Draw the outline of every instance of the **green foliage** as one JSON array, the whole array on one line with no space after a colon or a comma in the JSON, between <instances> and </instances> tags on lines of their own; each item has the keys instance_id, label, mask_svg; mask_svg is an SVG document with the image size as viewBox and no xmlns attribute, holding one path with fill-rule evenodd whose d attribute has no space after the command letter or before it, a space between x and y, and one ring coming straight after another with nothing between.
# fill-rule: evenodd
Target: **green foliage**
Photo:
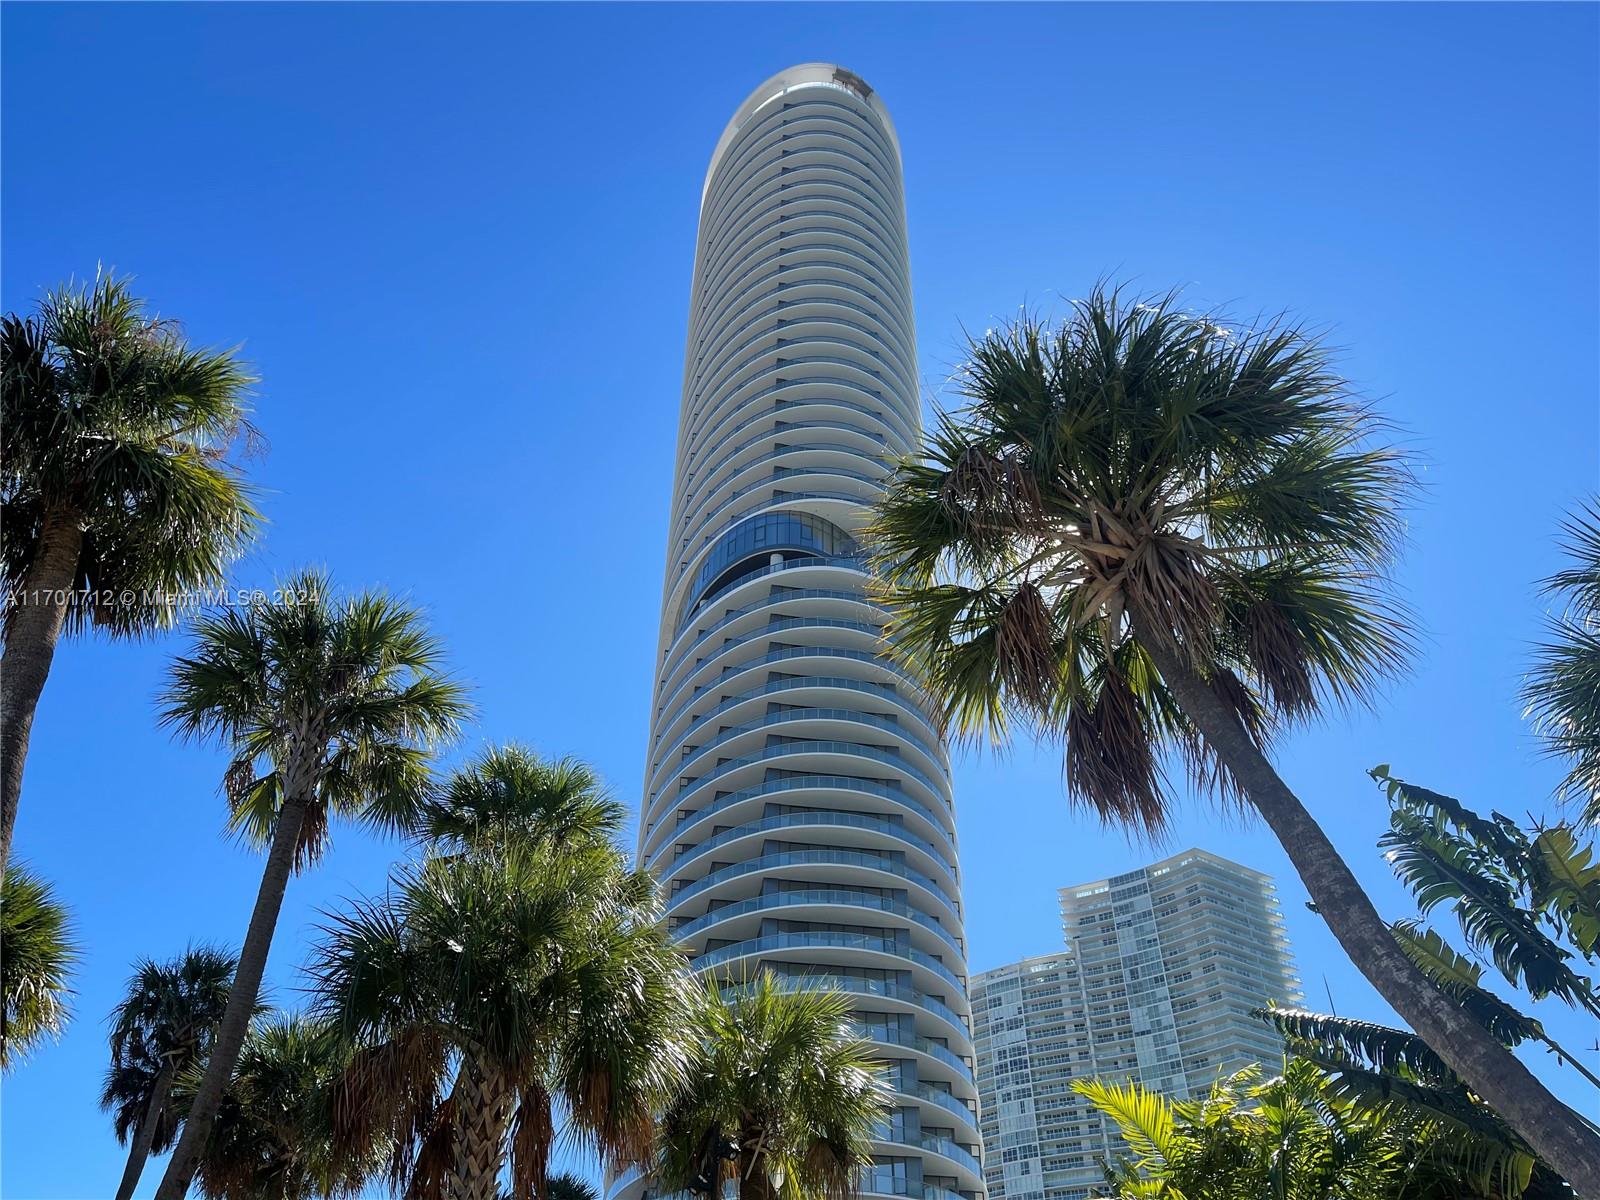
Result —
<instances>
[{"instance_id":1,"label":"green foliage","mask_svg":"<svg viewBox=\"0 0 1600 1200\"><path fill-rule=\"evenodd\" d=\"M334 1142L334 1107L337 1087L347 1062L347 1050L331 1029L302 1015L275 1014L257 1019L252 1026L200 1162L195 1181L205 1200L306 1200L356 1196L382 1168L384 1147L381 1143L358 1147ZM187 1106L198 1083L198 1071L190 1071L177 1095Z\"/></svg>"},{"instance_id":2,"label":"green foliage","mask_svg":"<svg viewBox=\"0 0 1600 1200\"><path fill-rule=\"evenodd\" d=\"M1528 833L1499 812L1485 820L1454 799L1398 779L1381 766L1372 771L1391 803L1390 829L1379 842L1397 876L1412 891L1424 916L1445 905L1454 913L1471 949L1489 958L1509 985L1525 989L1535 1000L1551 996L1600 1016L1600 992L1571 965L1578 959L1593 961L1600 918L1600 869L1594 866L1592 847L1580 844L1569 827L1561 825ZM1415 932L1405 926L1401 940Z\"/></svg>"},{"instance_id":3,"label":"green foliage","mask_svg":"<svg viewBox=\"0 0 1600 1200\"><path fill-rule=\"evenodd\" d=\"M326 573L309 569L282 582L269 601L219 610L196 621L190 653L174 661L162 700L162 720L186 737L222 742L233 758L225 778L231 829L253 846L269 845L288 787L300 788L307 808L295 859L301 868L316 860L325 849L332 816L350 817L383 832L408 832L416 827L433 784L428 764L435 745L454 736L469 709L462 686L443 672L443 651L417 608L376 590L340 598Z\"/></svg>"},{"instance_id":4,"label":"green foliage","mask_svg":"<svg viewBox=\"0 0 1600 1200\"><path fill-rule=\"evenodd\" d=\"M1408 657L1409 620L1383 587L1411 478L1402 456L1380 443L1381 425L1333 369L1328 348L1302 329L1276 322L1251 330L1183 309L1174 294L1139 303L1099 287L1056 328L1029 316L972 342L957 382L967 405L930 432L923 457L902 464L871 530L896 652L926 682L954 733L1002 736L1016 721L1065 738L1069 792L1107 820L1159 831L1175 797L1162 763L1174 751L1200 789L1235 793L1230 774L1178 706L1148 656L1152 645L1179 653L1261 744L1283 725L1331 704L1363 700Z\"/></svg>"},{"instance_id":5,"label":"green foliage","mask_svg":"<svg viewBox=\"0 0 1600 1200\"><path fill-rule=\"evenodd\" d=\"M1571 1197L1564 1183L1539 1162L1526 1142L1474 1095L1439 1057L1411 1032L1324 1014L1274 1007L1259 1013L1282 1033L1291 1056L1326 1074L1320 1088L1337 1102L1401 1136L1410 1171L1408 1188L1396 1195L1449 1198L1462 1194L1449 1188L1450 1181L1469 1186L1478 1200L1533 1200L1538 1197Z\"/></svg>"},{"instance_id":6,"label":"green foliage","mask_svg":"<svg viewBox=\"0 0 1600 1200\"><path fill-rule=\"evenodd\" d=\"M5 315L3 323L3 429L0 434L0 514L6 530L0 568L8 619L15 593L38 555L46 515L65 510L83 530L84 541L65 618L68 631L94 625L125 636L169 624L182 613L178 593L220 584L225 567L252 541L260 521L232 454L253 439L246 402L254 378L233 352L191 348L176 322L151 314L124 280L101 274L91 285L61 287L45 295L32 316Z\"/></svg>"},{"instance_id":7,"label":"green foliage","mask_svg":"<svg viewBox=\"0 0 1600 1200\"><path fill-rule=\"evenodd\" d=\"M1564 524L1565 544L1569 565L1545 581L1546 592L1563 600L1563 609L1547 619L1545 640L1537 647L1535 664L1523 688L1524 703L1549 754L1569 765L1559 791L1577 807L1584 824L1600 824L1600 507L1593 500Z\"/></svg>"},{"instance_id":8,"label":"green foliage","mask_svg":"<svg viewBox=\"0 0 1600 1200\"><path fill-rule=\"evenodd\" d=\"M704 1171L734 1179L742 1169L764 1172L773 1196L786 1200L839 1200L854 1194L859 1172L871 1163L871 1139L889 1113L889 1094L875 1064L870 1042L854 1033L850 1025L851 1001L846 994L819 986L783 981L765 970L749 981L730 985L705 979L692 1015L696 1041L684 1086L665 1115L656 1173L665 1190L685 1189ZM733 1139L741 1149L740 1161L714 1161L705 1148L718 1137Z\"/></svg>"},{"instance_id":9,"label":"green foliage","mask_svg":"<svg viewBox=\"0 0 1600 1200\"><path fill-rule=\"evenodd\" d=\"M0 1066L8 1070L21 1063L42 1041L59 1037L70 1014L71 972L82 953L67 908L55 897L53 887L22 863L13 862L7 866L0 888L0 1002Z\"/></svg>"},{"instance_id":10,"label":"green foliage","mask_svg":"<svg viewBox=\"0 0 1600 1200\"><path fill-rule=\"evenodd\" d=\"M1263 1081L1257 1067L1216 1083L1206 1095L1179 1102L1136 1085L1093 1080L1074 1083L1074 1089L1110 1118L1130 1152L1107 1170L1112 1193L1123 1200L1518 1200L1555 1200L1564 1190L1490 1113L1469 1108L1466 1121L1439 1109L1398 1104L1393 1093L1352 1085L1352 1076L1386 1079L1414 1094L1426 1094L1442 1065L1414 1036L1376 1026L1288 1010L1273 1010L1270 1017L1287 1036L1293 1053L1280 1076Z\"/></svg>"},{"instance_id":11,"label":"green foliage","mask_svg":"<svg viewBox=\"0 0 1600 1200\"><path fill-rule=\"evenodd\" d=\"M398 871L386 897L330 916L310 966L317 1012L356 1049L345 1083L342 1137L356 1145L389 1141L391 1181L418 1196L437 1195L462 1124L461 1078L502 1081L511 1095L502 1148L517 1200L542 1194L555 1131L554 1105L565 1109L568 1134L615 1164L642 1159L654 1141L654 1114L682 1079L685 963L663 931L653 879L631 871L615 842L622 815L588 770L570 762L548 763L515 748L490 752L454 778L426 820L443 842L420 863Z\"/></svg>"},{"instance_id":12,"label":"green foliage","mask_svg":"<svg viewBox=\"0 0 1600 1200\"><path fill-rule=\"evenodd\" d=\"M102 1109L112 1113L117 1140L127 1145L145 1114L163 1068L169 1068L174 1078L204 1062L212 1039L224 1013L237 963L231 951L203 945L189 948L182 956L162 964L146 959L137 964L124 998L111 1015L111 1058L100 1100ZM169 1104L159 1114L151 1150L158 1154L172 1147L185 1112Z\"/></svg>"},{"instance_id":13,"label":"green foliage","mask_svg":"<svg viewBox=\"0 0 1600 1200\"><path fill-rule=\"evenodd\" d=\"M520 842L544 844L553 850L612 841L620 834L625 818L624 808L608 791L592 768L578 759L545 760L521 746L509 745L487 749L468 767L455 773L444 788L423 809L419 832L425 841L443 849L462 849Z\"/></svg>"}]
</instances>

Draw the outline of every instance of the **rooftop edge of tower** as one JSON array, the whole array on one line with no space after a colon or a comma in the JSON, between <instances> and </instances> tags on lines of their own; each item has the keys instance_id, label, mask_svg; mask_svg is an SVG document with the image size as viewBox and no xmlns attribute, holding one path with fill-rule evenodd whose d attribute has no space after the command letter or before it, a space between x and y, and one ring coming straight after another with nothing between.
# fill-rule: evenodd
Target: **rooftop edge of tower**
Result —
<instances>
[{"instance_id":1,"label":"rooftop edge of tower","mask_svg":"<svg viewBox=\"0 0 1600 1200\"><path fill-rule=\"evenodd\" d=\"M767 104L797 87L818 86L844 88L868 105L881 124L898 158L900 147L894 125L880 96L863 78L837 63L810 62L792 66L771 76L748 95L725 127L710 159L702 190L702 205L721 157L738 132L752 116Z\"/></svg>"}]
</instances>

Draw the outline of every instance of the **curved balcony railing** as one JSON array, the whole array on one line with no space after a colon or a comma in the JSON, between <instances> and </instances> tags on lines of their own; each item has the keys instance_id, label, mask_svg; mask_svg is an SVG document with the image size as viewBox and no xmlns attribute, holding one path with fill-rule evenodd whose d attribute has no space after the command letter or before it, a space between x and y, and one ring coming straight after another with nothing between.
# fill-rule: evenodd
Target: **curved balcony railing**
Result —
<instances>
[{"instance_id":1,"label":"curved balcony railing","mask_svg":"<svg viewBox=\"0 0 1600 1200\"><path fill-rule=\"evenodd\" d=\"M912 962L936 974L960 990L965 986L960 979L935 957L912 947L897 944L893 939L860 934L829 931L808 931L765 935L709 951L691 960L691 968L697 971L705 970L731 960L771 951L805 948L827 948L859 950L893 957Z\"/></svg>"},{"instance_id":2,"label":"curved balcony railing","mask_svg":"<svg viewBox=\"0 0 1600 1200\"><path fill-rule=\"evenodd\" d=\"M730 610L691 641L683 644L670 643L661 657L663 669L675 673L683 668L692 653L726 626L751 613L792 602L810 599L835 599L867 607L881 614L882 608L862 592L853 590L808 588L804 589L792 589L762 597L751 603ZM672 682L670 674L661 681L663 685Z\"/></svg>"},{"instance_id":3,"label":"curved balcony railing","mask_svg":"<svg viewBox=\"0 0 1600 1200\"><path fill-rule=\"evenodd\" d=\"M803 281L786 282L754 295L738 297L739 306L732 315L737 319L743 318L743 324L725 329L714 329L700 335L695 346L695 377L691 385L691 394L701 386L701 380L710 363L732 345L733 339L746 335L751 327L769 319L775 313L796 304L819 305L829 309L842 308L879 322L881 328L878 332L862 325L858 329L886 345L899 360L898 369L914 378L915 372L910 365L912 355L895 327L896 317L889 314L879 295L830 279L825 285L833 291L846 291L878 305L874 309L833 295L805 300L785 299L751 317L744 316L758 305L800 285ZM798 319L812 321L826 318L812 316Z\"/></svg>"},{"instance_id":4,"label":"curved balcony railing","mask_svg":"<svg viewBox=\"0 0 1600 1200\"><path fill-rule=\"evenodd\" d=\"M825 866L853 866L876 871L913 883L929 893L959 922L960 916L958 905L935 880L883 855L845 850L803 850L771 853L717 870L688 885L669 897L667 908L668 914L696 895L734 879L754 873L786 867L814 865Z\"/></svg>"},{"instance_id":5,"label":"curved balcony railing","mask_svg":"<svg viewBox=\"0 0 1600 1200\"><path fill-rule=\"evenodd\" d=\"M907 418L897 407L904 403L909 411L909 403L845 379L833 376L809 376L784 379L741 397L737 393L773 372L759 372L746 381L731 388L726 395L714 399L707 397L697 411L716 413L726 406L733 412L771 395L805 386L817 386L854 392L879 402L884 407L878 410L862 407L861 411L902 435L909 446L918 444ZM703 430L695 430L687 436L697 438L703 435ZM840 407L850 407L847 401L834 402L830 396L829 403L838 403ZM716 422L710 422L707 427L716 428Z\"/></svg>"},{"instance_id":6,"label":"curved balcony railing","mask_svg":"<svg viewBox=\"0 0 1600 1200\"><path fill-rule=\"evenodd\" d=\"M685 459L685 472L699 473L696 463L720 452L725 444L756 424L780 419L801 405L776 404L744 417L707 446L690 448L692 457ZM808 403L811 407L844 408L883 424L882 419L864 406L819 399ZM867 431L841 421L826 422L826 427L837 427L869 437L888 448L889 442L885 436ZM782 431L770 429L747 440L747 444L778 435ZM786 428L811 427L811 423L797 422Z\"/></svg>"},{"instance_id":7,"label":"curved balcony railing","mask_svg":"<svg viewBox=\"0 0 1600 1200\"><path fill-rule=\"evenodd\" d=\"M903 371L884 360L881 353L846 337L815 334L791 338L782 336L781 326L750 336L741 346L729 348L729 354L745 356L735 362L730 358L719 359L701 372L702 378L695 380L694 389L714 396L734 383L736 377L753 378L777 366L762 366L770 359L780 359L783 364L817 362L844 362L880 382L892 381L904 387ZM785 351L814 347L820 350L825 346L834 348L832 354L809 357L785 358ZM710 443L703 452L697 444L689 466L696 469L695 463L705 461L704 454L719 448L717 443ZM854 353L867 361L835 357L844 352ZM773 345L762 345L770 340Z\"/></svg>"},{"instance_id":8,"label":"curved balcony railing","mask_svg":"<svg viewBox=\"0 0 1600 1200\"><path fill-rule=\"evenodd\" d=\"M810 381L845 385L874 398L883 398L882 388L891 388L897 393L908 385L906 380L891 379L852 360L823 355L795 356L749 370L742 376L722 381L698 398L698 407L692 412L688 434L690 446L697 444L716 424L705 414L716 415L726 406L742 407L760 400L769 393L763 390L742 394L766 378L817 365L842 367L870 379L872 383L860 383L848 376L811 376ZM807 265L816 268L830 267L846 272L848 267L822 259L811 259ZM782 384L775 382L772 387L786 386L791 380L785 379ZM780 267L772 274L779 274L789 268ZM767 354L756 356L756 361L765 360ZM900 401L909 407L909 401Z\"/></svg>"},{"instance_id":9,"label":"curved balcony railing","mask_svg":"<svg viewBox=\"0 0 1600 1200\"><path fill-rule=\"evenodd\" d=\"M964 1038L971 1040L966 1022L961 1015L940 1000L919 991L913 986L893 980L865 979L841 975L809 975L791 977L800 986L815 986L819 984L853 994L891 999L908 1004L938 1018ZM725 994L732 989L724 989Z\"/></svg>"},{"instance_id":10,"label":"curved balcony railing","mask_svg":"<svg viewBox=\"0 0 1600 1200\"><path fill-rule=\"evenodd\" d=\"M931 1152L939 1154L963 1166L973 1174L981 1178L981 1166L977 1157L964 1147L948 1138L923 1134L919 1136L912 1144Z\"/></svg>"},{"instance_id":11,"label":"curved balcony railing","mask_svg":"<svg viewBox=\"0 0 1600 1200\"><path fill-rule=\"evenodd\" d=\"M806 754L825 754L870 760L886 765L920 783L936 796L948 800L948 782L936 781L901 757L858 743L826 739L808 739L768 747L718 765L703 775L692 780L677 794L675 802L682 806L694 795L710 784L734 771L777 758Z\"/></svg>"},{"instance_id":12,"label":"curved balcony railing","mask_svg":"<svg viewBox=\"0 0 1600 1200\"><path fill-rule=\"evenodd\" d=\"M732 828L696 844L669 864L674 873L722 845L771 830L812 827L827 827L861 829L897 840L922 852L935 861L953 883L958 879L956 869L932 844L910 834L904 826L885 819L852 813L809 811L811 812L778 814Z\"/></svg>"},{"instance_id":13,"label":"curved balcony railing","mask_svg":"<svg viewBox=\"0 0 1600 1200\"><path fill-rule=\"evenodd\" d=\"M901 1033L898 1029L873 1029L859 1025L857 1031L860 1035L881 1044L912 1049L933 1057L956 1071L962 1079L976 1086L971 1066L947 1047L935 1041L918 1035Z\"/></svg>"},{"instance_id":14,"label":"curved balcony railing","mask_svg":"<svg viewBox=\"0 0 1600 1200\"><path fill-rule=\"evenodd\" d=\"M694 774L705 757L720 750L743 735L777 726L816 721L831 721L880 730L895 735L939 770L944 764L943 757L929 744L923 741L915 731L897 720L853 709L804 707L785 709L720 730L709 740L695 749L689 757L673 762L671 756L694 731L692 727L668 753L663 764L655 769L646 780L646 795L653 800L663 786L657 779L664 774L681 776Z\"/></svg>"},{"instance_id":15,"label":"curved balcony railing","mask_svg":"<svg viewBox=\"0 0 1600 1200\"><path fill-rule=\"evenodd\" d=\"M901 1090L903 1094L937 1105L955 1115L977 1136L978 1132L977 1117L967 1105L956 1096L932 1087L924 1083L918 1082L908 1091Z\"/></svg>"},{"instance_id":16,"label":"curved balcony railing","mask_svg":"<svg viewBox=\"0 0 1600 1200\"><path fill-rule=\"evenodd\" d=\"M795 323L822 323L839 326L867 336L883 346L898 360L892 364L896 369L908 374L914 374L914 365L904 358L902 348L892 338L886 338L882 332L848 319L832 315L780 319L776 325L766 326L775 315L783 312L786 305L780 302L735 326L719 333L718 340L709 347L696 348L696 373L690 385L695 388L702 386L709 363L724 352L722 347L727 344L729 353L741 353L760 338L775 335ZM870 310L848 301L832 300L827 304L848 309L868 317L876 316ZM733 339L744 337L758 326L765 326L757 335L748 337L735 349L732 345Z\"/></svg>"},{"instance_id":17,"label":"curved balcony railing","mask_svg":"<svg viewBox=\"0 0 1600 1200\"><path fill-rule=\"evenodd\" d=\"M673 826L667 841L646 859L646 866L653 870L675 841L687 836L694 827L735 805L751 799L767 797L793 791L817 791L836 790L854 792L876 797L913 812L922 817L941 832L951 849L951 858L955 859L955 846L953 836L932 809L899 790L854 777L822 774L799 776L765 781L758 785L731 793L705 808L698 810L681 827Z\"/></svg>"},{"instance_id":18,"label":"curved balcony railing","mask_svg":"<svg viewBox=\"0 0 1600 1200\"><path fill-rule=\"evenodd\" d=\"M813 567L829 567L863 573L862 560L858 557L821 557L809 556L767 565L753 570L733 580L689 605L688 610L681 615L675 625L675 631L679 632L702 610L728 594L762 577L792 570Z\"/></svg>"},{"instance_id":19,"label":"curved balcony railing","mask_svg":"<svg viewBox=\"0 0 1600 1200\"><path fill-rule=\"evenodd\" d=\"M670 930L674 939L683 940L727 920L752 913L795 907L822 905L860 908L909 920L932 932L959 955L965 954L957 941L937 920L904 902L857 891L818 888L766 894L715 909Z\"/></svg>"},{"instance_id":20,"label":"curved balcony railing","mask_svg":"<svg viewBox=\"0 0 1600 1200\"><path fill-rule=\"evenodd\" d=\"M727 472L725 479L718 479L738 456L755 447L782 440L788 436L788 430L763 433L730 450L715 463L701 471L696 471L697 483L695 490L685 496L686 503L692 503L695 496L713 494L748 470L783 454L805 451L836 454L864 460L887 468L891 466L888 456L841 442L790 442L767 453L747 460ZM812 422L806 428L851 433L856 431L842 423ZM741 490L735 490L728 499L741 495ZM715 507L726 507L727 500Z\"/></svg>"},{"instance_id":21,"label":"curved balcony railing","mask_svg":"<svg viewBox=\"0 0 1600 1200\"><path fill-rule=\"evenodd\" d=\"M877 653L824 646L796 646L767 652L757 657L739 660L740 653L768 639L759 628L717 648L709 655L693 665L690 671L657 706L664 714L657 719L657 728L670 728L701 700L709 686L727 686L733 678L759 666L792 659L822 657L869 663L879 667L887 674L915 688L915 684L906 671ZM695 687L681 703L677 703L680 696L707 668L724 663L723 671ZM871 626L873 641L877 640L876 626Z\"/></svg>"}]
</instances>

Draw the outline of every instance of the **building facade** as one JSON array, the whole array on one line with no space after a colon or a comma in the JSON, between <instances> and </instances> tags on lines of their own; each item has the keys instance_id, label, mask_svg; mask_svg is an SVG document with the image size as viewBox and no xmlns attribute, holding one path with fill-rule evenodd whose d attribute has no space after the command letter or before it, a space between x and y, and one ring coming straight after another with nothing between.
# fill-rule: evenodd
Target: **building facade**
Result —
<instances>
[{"instance_id":1,"label":"building facade","mask_svg":"<svg viewBox=\"0 0 1600 1200\"><path fill-rule=\"evenodd\" d=\"M900 156L895 132L879 96L860 78L832 64L805 64L773 76L740 106L716 146L702 191L639 856L665 887L669 926L699 970L738 980L766 968L786 977L824 980L853 994L858 1025L876 1044L894 1082L895 1112L880 1132L868 1194L981 1200L982 1188L956 833L946 750L917 686L879 653L884 613L869 598L859 533L896 457L920 445L920 417ZM624 1196L641 1181L625 1176L612 1190Z\"/></svg>"},{"instance_id":2,"label":"building facade","mask_svg":"<svg viewBox=\"0 0 1600 1200\"><path fill-rule=\"evenodd\" d=\"M1282 1063L1282 1040L1250 1012L1271 1000L1297 1005L1303 1002L1272 878L1202 850L1191 850L1133 872L1060 890L1066 950L976 975L972 987L987 1185L994 1200L1079 1200L1092 1194L1120 1145L1104 1120L1070 1088L1076 1078L1126 1079L1179 1098L1201 1093L1216 1080L1255 1062L1271 1070Z\"/></svg>"}]
</instances>

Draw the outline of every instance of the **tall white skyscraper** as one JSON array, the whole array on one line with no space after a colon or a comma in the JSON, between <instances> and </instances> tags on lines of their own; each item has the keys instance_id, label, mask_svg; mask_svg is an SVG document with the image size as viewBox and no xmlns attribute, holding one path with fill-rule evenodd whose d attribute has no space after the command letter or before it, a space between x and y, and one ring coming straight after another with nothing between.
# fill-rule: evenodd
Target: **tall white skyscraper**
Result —
<instances>
[{"instance_id":1,"label":"tall white skyscraper","mask_svg":"<svg viewBox=\"0 0 1600 1200\"><path fill-rule=\"evenodd\" d=\"M1103 1164L1120 1146L1098 1114L1070 1089L1076 1078L1129 1079L1177 1098L1201 1093L1217 1079L1257 1062L1271 1070L1282 1063L1282 1040L1250 1012L1271 1000L1293 1005L1304 1002L1271 877L1200 850L1191 850L1126 874L1062 889L1059 896L1067 949L975 975L972 990L988 1190L994 1200L1080 1200L1103 1180Z\"/></svg>"},{"instance_id":2,"label":"tall white skyscraper","mask_svg":"<svg viewBox=\"0 0 1600 1200\"><path fill-rule=\"evenodd\" d=\"M821 978L854 994L858 1020L890 1066L897 1108L880 1139L868 1193L946 1200L982 1194L956 832L946 750L914 682L879 654L883 613L869 598L858 534L895 458L920 444L920 416L899 145L883 102L866 82L834 64L804 64L774 75L739 107L714 150L701 201L639 857L668 889L668 921L699 969L738 979L765 967L786 977Z\"/></svg>"}]
</instances>

